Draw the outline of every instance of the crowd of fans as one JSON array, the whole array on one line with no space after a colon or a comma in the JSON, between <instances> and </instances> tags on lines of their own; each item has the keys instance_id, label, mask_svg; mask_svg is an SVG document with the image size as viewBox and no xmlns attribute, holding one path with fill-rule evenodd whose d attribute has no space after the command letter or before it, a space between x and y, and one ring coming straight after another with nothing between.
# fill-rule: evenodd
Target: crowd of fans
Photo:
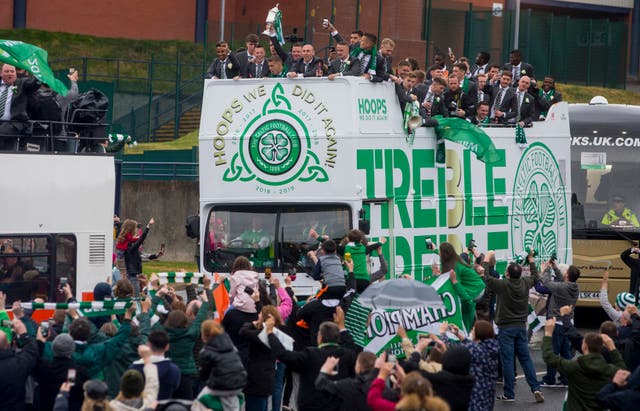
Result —
<instances>
[{"instance_id":1,"label":"crowd of fans","mask_svg":"<svg viewBox=\"0 0 640 411\"><path fill-rule=\"evenodd\" d=\"M319 246L308 255L317 264L312 275L323 284L320 292L302 304L291 287L290 277L263 279L246 257L237 257L229 277L203 277L202 284L185 284L182 291L153 274L148 280L137 276L140 248L149 227L135 234L135 221L125 221L120 235L130 255L126 265L140 282L136 288L128 274L114 283L97 283L93 291L94 301L131 301L130 307L116 311L88 312L75 308L71 284L60 285L71 308L59 307L48 321L37 324L32 318L32 311L13 301L11 322L3 310L0 337L0 410L150 410L154 409L269 410L492 410L496 401L515 402L515 359L519 360L535 401L544 402L543 388L568 387L566 410L631 409L639 395L640 317L632 294L618 294L614 308L607 299L607 275L602 284L602 305L612 320L603 323L598 333L580 334L573 325L574 308L579 294L579 269L555 261L537 262L532 249L524 261L509 263L503 277L497 273L495 252L481 254L473 241L459 256L447 242L439 245L440 264L432 266L433 275L448 275L460 299L465 330L443 320L437 333L420 335L416 345L401 326L397 331L406 358L385 352L378 356L357 346L345 325L345 316L356 296L373 282L384 281L385 272L367 273L367 256L384 243L368 243L363 233L353 229L341 244L312 232ZM547 317L541 353L549 369L541 382L537 380L529 349L527 330L531 294L545 295L544 311ZM214 296L218 287L228 289L230 306L221 316ZM0 306L5 308L6 296L0 292ZM495 392L501 381L502 393Z\"/></svg>"},{"instance_id":2,"label":"crowd of fans","mask_svg":"<svg viewBox=\"0 0 640 411\"><path fill-rule=\"evenodd\" d=\"M390 38L384 38L379 43L375 35L357 30L352 32L348 40L344 39L331 22L327 26L336 45L329 49L328 58L317 57L314 45L307 43L293 43L289 52L282 47L273 29L269 32L270 42L270 58L254 33L246 36L246 47L233 53L227 42L222 41L216 44L216 57L207 70L206 77L216 79L234 79L275 77L284 78L327 77L329 81L342 76L354 76L368 79L373 82L394 82L402 110L408 104L417 103L425 126L436 125L433 117L437 115L459 117L481 126L492 124L530 126L532 122L545 119L550 106L562 100L562 94L555 89L555 80L550 76L545 76L541 85L536 82L532 65L522 61L522 53L518 50L512 50L509 55L509 62L505 64L492 63L490 53L482 51L478 54L473 64L465 57L456 58L451 51L447 57L441 52L435 53L432 65L422 72L416 59L411 57L404 58L394 68L392 59L396 43Z\"/></svg>"}]
</instances>

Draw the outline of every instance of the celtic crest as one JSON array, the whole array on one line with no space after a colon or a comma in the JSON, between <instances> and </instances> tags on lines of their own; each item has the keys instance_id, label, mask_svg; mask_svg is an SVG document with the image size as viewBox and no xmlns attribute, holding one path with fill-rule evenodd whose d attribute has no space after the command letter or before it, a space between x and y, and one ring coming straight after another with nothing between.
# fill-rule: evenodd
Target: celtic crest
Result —
<instances>
[{"instance_id":1,"label":"celtic crest","mask_svg":"<svg viewBox=\"0 0 640 411\"><path fill-rule=\"evenodd\" d=\"M224 172L223 180L229 182L238 181L250 181L255 180L261 183L274 186L286 184L295 180L323 182L329 181L326 170L320 166L319 158L311 149L311 144L306 124L292 110L292 104L286 96L282 85L278 82L272 90L270 96L265 102L259 114L248 122L239 139L239 150L233 155L229 168Z\"/></svg>"},{"instance_id":2,"label":"celtic crest","mask_svg":"<svg viewBox=\"0 0 640 411\"><path fill-rule=\"evenodd\" d=\"M557 161L547 146L541 143L537 142L528 147L520 160L516 173L513 190L513 200L511 214L511 241L513 252L518 253L530 247L536 250L543 258L547 258L555 252L563 262L568 256L568 231L567 194Z\"/></svg>"}]
</instances>

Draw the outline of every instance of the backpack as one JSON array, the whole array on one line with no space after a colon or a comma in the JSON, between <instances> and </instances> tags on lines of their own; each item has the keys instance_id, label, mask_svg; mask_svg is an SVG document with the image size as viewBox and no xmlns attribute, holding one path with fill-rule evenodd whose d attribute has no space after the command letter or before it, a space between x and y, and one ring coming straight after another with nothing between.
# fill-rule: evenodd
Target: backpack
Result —
<instances>
[{"instance_id":1,"label":"backpack","mask_svg":"<svg viewBox=\"0 0 640 411\"><path fill-rule=\"evenodd\" d=\"M185 227L186 231L186 235L190 238L196 239L199 238L199 231L200 219L199 215L191 215L187 217Z\"/></svg>"}]
</instances>

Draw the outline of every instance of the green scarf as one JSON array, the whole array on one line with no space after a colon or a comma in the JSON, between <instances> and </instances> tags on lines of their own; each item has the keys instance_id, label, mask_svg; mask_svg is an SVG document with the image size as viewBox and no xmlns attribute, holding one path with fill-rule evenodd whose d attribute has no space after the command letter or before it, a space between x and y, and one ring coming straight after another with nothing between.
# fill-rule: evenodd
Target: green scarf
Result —
<instances>
[{"instance_id":1,"label":"green scarf","mask_svg":"<svg viewBox=\"0 0 640 411\"><path fill-rule=\"evenodd\" d=\"M519 123L516 124L515 133L515 140L518 145L522 149L526 148L528 145L528 141L527 143L525 132L523 127L521 127Z\"/></svg>"},{"instance_id":2,"label":"green scarf","mask_svg":"<svg viewBox=\"0 0 640 411\"><path fill-rule=\"evenodd\" d=\"M350 58L356 58L362 61L364 55L370 55L371 57L369 61L369 64L364 73L368 73L373 76L376 72L377 58L378 51L376 46L369 50L365 50L360 48L360 46L356 46L350 53Z\"/></svg>"},{"instance_id":3,"label":"green scarf","mask_svg":"<svg viewBox=\"0 0 640 411\"><path fill-rule=\"evenodd\" d=\"M469 90L469 79L466 77L465 76L462 82L461 86L460 86L463 91L468 94Z\"/></svg>"},{"instance_id":4,"label":"green scarf","mask_svg":"<svg viewBox=\"0 0 640 411\"><path fill-rule=\"evenodd\" d=\"M539 96L545 98L546 102L550 102L554 99L555 89L551 89L549 93L547 94L544 93L543 89L539 89ZM548 111L549 110L544 110L546 111L541 111L540 115L544 116L546 118Z\"/></svg>"},{"instance_id":5,"label":"green scarf","mask_svg":"<svg viewBox=\"0 0 640 411\"><path fill-rule=\"evenodd\" d=\"M288 72L288 68L286 64L283 64L283 68L280 74L276 75L272 74L274 73L269 73L269 77L274 78L284 78L287 76Z\"/></svg>"}]
</instances>

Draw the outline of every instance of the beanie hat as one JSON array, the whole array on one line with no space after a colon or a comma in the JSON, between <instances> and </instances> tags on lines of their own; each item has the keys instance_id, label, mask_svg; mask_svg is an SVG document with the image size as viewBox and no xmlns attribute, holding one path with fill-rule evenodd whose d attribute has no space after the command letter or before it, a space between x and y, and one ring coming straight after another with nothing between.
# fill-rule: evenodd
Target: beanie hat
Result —
<instances>
[{"instance_id":1,"label":"beanie hat","mask_svg":"<svg viewBox=\"0 0 640 411\"><path fill-rule=\"evenodd\" d=\"M95 285L93 292L94 296L93 295L94 301L102 301L106 299L104 298L111 298L112 294L112 290L110 285L105 282L100 282Z\"/></svg>"},{"instance_id":2,"label":"beanie hat","mask_svg":"<svg viewBox=\"0 0 640 411\"><path fill-rule=\"evenodd\" d=\"M635 304L635 296L632 294L628 292L621 292L617 294L616 299L616 304L620 310L625 310L627 305L631 304L631 305Z\"/></svg>"},{"instance_id":3,"label":"beanie hat","mask_svg":"<svg viewBox=\"0 0 640 411\"><path fill-rule=\"evenodd\" d=\"M469 373L471 362L471 356L470 351L465 347L459 346L457 347L453 347L449 349L443 354L442 361L442 369L457 375L465 376L470 374Z\"/></svg>"},{"instance_id":4,"label":"beanie hat","mask_svg":"<svg viewBox=\"0 0 640 411\"><path fill-rule=\"evenodd\" d=\"M98 380L90 380L85 382L83 386L85 392L87 396L91 399L95 401L101 401L106 399L108 392L108 386L105 382Z\"/></svg>"},{"instance_id":5,"label":"beanie hat","mask_svg":"<svg viewBox=\"0 0 640 411\"><path fill-rule=\"evenodd\" d=\"M120 389L124 397L129 399L134 398L140 397L144 389L145 384L143 375L139 371L131 369L126 371L121 378Z\"/></svg>"},{"instance_id":6,"label":"beanie hat","mask_svg":"<svg viewBox=\"0 0 640 411\"><path fill-rule=\"evenodd\" d=\"M52 348L54 356L57 357L71 358L71 357L75 350L75 344L73 338L68 334L64 333L56 336L53 341Z\"/></svg>"}]
</instances>

